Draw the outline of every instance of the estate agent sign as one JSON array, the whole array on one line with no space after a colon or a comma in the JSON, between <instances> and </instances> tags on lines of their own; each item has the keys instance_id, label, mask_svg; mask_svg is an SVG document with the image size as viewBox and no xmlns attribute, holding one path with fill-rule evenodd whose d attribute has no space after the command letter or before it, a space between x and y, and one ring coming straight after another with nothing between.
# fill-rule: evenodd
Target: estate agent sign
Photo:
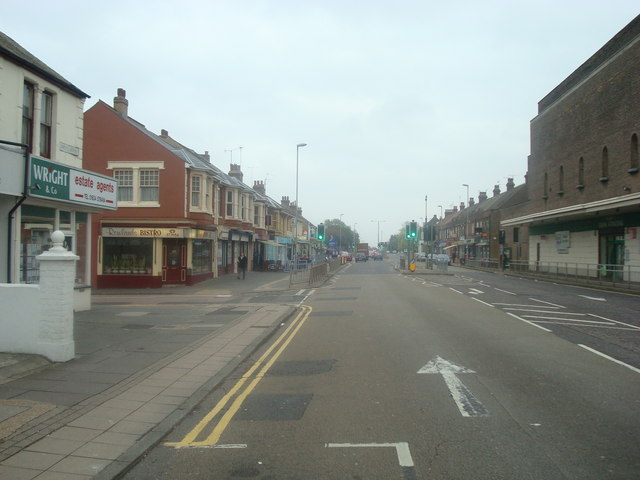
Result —
<instances>
[{"instance_id":1,"label":"estate agent sign","mask_svg":"<svg viewBox=\"0 0 640 480\"><path fill-rule=\"evenodd\" d=\"M30 167L29 192L30 196L57 200L93 206L106 209L117 210L117 182L114 178L100 175L86 170L77 169L38 157L32 155Z\"/></svg>"}]
</instances>

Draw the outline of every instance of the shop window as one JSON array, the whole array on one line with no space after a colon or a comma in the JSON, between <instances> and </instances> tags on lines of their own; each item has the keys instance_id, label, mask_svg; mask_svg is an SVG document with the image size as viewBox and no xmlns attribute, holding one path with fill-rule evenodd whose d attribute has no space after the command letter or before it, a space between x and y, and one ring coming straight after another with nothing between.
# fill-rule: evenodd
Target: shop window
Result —
<instances>
[{"instance_id":1,"label":"shop window","mask_svg":"<svg viewBox=\"0 0 640 480\"><path fill-rule=\"evenodd\" d=\"M50 248L50 235L54 230L56 219L56 210L52 208L43 207L28 205L22 205L21 211L20 282L30 284L39 282L39 263L36 257Z\"/></svg>"},{"instance_id":2,"label":"shop window","mask_svg":"<svg viewBox=\"0 0 640 480\"><path fill-rule=\"evenodd\" d=\"M35 89L34 85L28 82L25 82L23 88L22 120L22 137L21 142L24 144L29 145L29 152L32 152L33 132L34 101L35 93Z\"/></svg>"},{"instance_id":3,"label":"shop window","mask_svg":"<svg viewBox=\"0 0 640 480\"><path fill-rule=\"evenodd\" d=\"M51 158L52 127L53 109L53 95L48 92L43 92L41 98L40 127L40 155L47 158Z\"/></svg>"},{"instance_id":4,"label":"shop window","mask_svg":"<svg viewBox=\"0 0 640 480\"><path fill-rule=\"evenodd\" d=\"M201 193L201 176L192 176L191 181L191 206L198 208L200 207Z\"/></svg>"},{"instance_id":5,"label":"shop window","mask_svg":"<svg viewBox=\"0 0 640 480\"><path fill-rule=\"evenodd\" d=\"M638 145L638 134L633 134L631 138L630 151L630 167L627 173L638 173L640 165Z\"/></svg>"},{"instance_id":6,"label":"shop window","mask_svg":"<svg viewBox=\"0 0 640 480\"><path fill-rule=\"evenodd\" d=\"M519 227L514 227L513 230L513 243L518 243L519 241Z\"/></svg>"},{"instance_id":7,"label":"shop window","mask_svg":"<svg viewBox=\"0 0 640 480\"><path fill-rule=\"evenodd\" d=\"M153 239L140 238L103 237L103 274L151 274L153 253Z\"/></svg>"},{"instance_id":8,"label":"shop window","mask_svg":"<svg viewBox=\"0 0 640 480\"><path fill-rule=\"evenodd\" d=\"M212 271L212 243L210 240L194 239L192 246L192 269L193 273L207 273Z\"/></svg>"},{"instance_id":9,"label":"shop window","mask_svg":"<svg viewBox=\"0 0 640 480\"><path fill-rule=\"evenodd\" d=\"M90 262L89 253L90 246L88 222L88 214L84 212L75 212L75 253L79 258L76 262L76 284L85 285L90 284L87 275Z\"/></svg>"}]
</instances>

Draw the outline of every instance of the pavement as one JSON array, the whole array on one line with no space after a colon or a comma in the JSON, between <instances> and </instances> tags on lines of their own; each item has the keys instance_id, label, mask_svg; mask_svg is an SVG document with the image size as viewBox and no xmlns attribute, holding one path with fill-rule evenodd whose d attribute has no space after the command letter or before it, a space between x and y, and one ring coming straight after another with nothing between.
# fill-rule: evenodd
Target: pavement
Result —
<instances>
[{"instance_id":1,"label":"pavement","mask_svg":"<svg viewBox=\"0 0 640 480\"><path fill-rule=\"evenodd\" d=\"M292 316L296 310L294 291L299 295L303 285L290 289L288 274L277 272L249 272L243 281L230 274L192 286L165 287L161 289L94 290L91 310L74 314L75 359L62 363L52 363L40 356L0 352L0 480L112 479L121 475L151 448Z\"/></svg>"}]
</instances>

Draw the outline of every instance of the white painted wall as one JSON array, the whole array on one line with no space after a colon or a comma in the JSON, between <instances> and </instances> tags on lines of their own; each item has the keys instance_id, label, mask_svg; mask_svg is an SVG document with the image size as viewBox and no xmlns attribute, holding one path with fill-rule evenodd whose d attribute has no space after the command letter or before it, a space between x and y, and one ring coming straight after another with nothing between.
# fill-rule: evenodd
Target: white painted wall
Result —
<instances>
[{"instance_id":1,"label":"white painted wall","mask_svg":"<svg viewBox=\"0 0 640 480\"><path fill-rule=\"evenodd\" d=\"M2 307L2 316L0 316L0 351L14 353L28 353L42 355L53 361L67 361L75 357L75 346L73 334L73 314L75 263L78 257L61 246L65 235L59 231L52 233L53 248L37 257L40 261L41 281L39 285L12 284L0 284L0 303Z\"/></svg>"},{"instance_id":2,"label":"white painted wall","mask_svg":"<svg viewBox=\"0 0 640 480\"><path fill-rule=\"evenodd\" d=\"M571 232L569 252L565 254L557 252L556 239L554 234L541 235L531 235L529 238L529 261L531 268L536 264L537 244L540 243L540 260L541 266L551 272L556 272L558 269L579 275L584 275L597 278L598 251L598 231L587 231L585 232Z\"/></svg>"},{"instance_id":3,"label":"white painted wall","mask_svg":"<svg viewBox=\"0 0 640 480\"><path fill-rule=\"evenodd\" d=\"M51 160L60 163L82 169L83 123L83 114L84 100L68 93L57 86L4 58L0 56L0 86L2 90L0 96L0 125L2 125L2 140L21 143L23 88L24 82L28 81L37 86L37 91L34 112L34 145L38 146L40 110L40 92L46 90L54 94L54 118ZM79 155L74 155L60 150L60 142L78 149ZM39 155L39 151L32 151L34 155Z\"/></svg>"}]
</instances>

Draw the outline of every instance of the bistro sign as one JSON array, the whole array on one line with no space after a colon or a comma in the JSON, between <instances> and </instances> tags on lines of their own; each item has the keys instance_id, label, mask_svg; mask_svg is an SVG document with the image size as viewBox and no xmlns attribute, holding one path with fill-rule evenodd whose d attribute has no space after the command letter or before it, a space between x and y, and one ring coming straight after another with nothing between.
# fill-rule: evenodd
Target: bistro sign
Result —
<instances>
[{"instance_id":1,"label":"bistro sign","mask_svg":"<svg viewBox=\"0 0 640 480\"><path fill-rule=\"evenodd\" d=\"M215 232L213 231L185 228L169 228L147 227L102 227L102 237L119 237L142 238L181 238L202 239L215 240Z\"/></svg>"},{"instance_id":2,"label":"bistro sign","mask_svg":"<svg viewBox=\"0 0 640 480\"><path fill-rule=\"evenodd\" d=\"M80 204L89 205L106 209L117 210L117 182L114 178L100 175L84 170L76 169L38 157L32 156L30 161L29 196L60 200Z\"/></svg>"}]
</instances>

